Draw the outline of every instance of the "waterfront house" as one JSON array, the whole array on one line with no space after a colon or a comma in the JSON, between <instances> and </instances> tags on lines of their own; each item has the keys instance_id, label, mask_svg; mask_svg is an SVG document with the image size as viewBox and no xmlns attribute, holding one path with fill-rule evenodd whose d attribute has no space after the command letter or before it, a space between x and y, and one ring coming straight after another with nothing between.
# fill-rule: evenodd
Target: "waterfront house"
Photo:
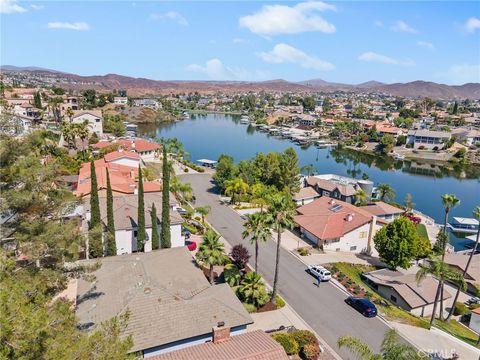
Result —
<instances>
[{"instance_id":1,"label":"waterfront house","mask_svg":"<svg viewBox=\"0 0 480 360\"><path fill-rule=\"evenodd\" d=\"M364 206L361 206L360 208L379 218L384 220L390 222L400 217L406 210L393 206L382 201L375 201L377 202L370 203Z\"/></svg>"},{"instance_id":2,"label":"waterfront house","mask_svg":"<svg viewBox=\"0 0 480 360\"><path fill-rule=\"evenodd\" d=\"M144 163L142 159L138 153L130 151L125 151L121 148L120 150L111 152L104 155L104 160L108 163L110 163L137 168L139 167L144 167Z\"/></svg>"},{"instance_id":3,"label":"waterfront house","mask_svg":"<svg viewBox=\"0 0 480 360\"><path fill-rule=\"evenodd\" d=\"M157 101L156 99L148 98L145 98L141 99L135 99L133 103L134 106L137 107L143 107L150 108L156 110L160 109L162 108L162 104Z\"/></svg>"},{"instance_id":4,"label":"waterfront house","mask_svg":"<svg viewBox=\"0 0 480 360\"><path fill-rule=\"evenodd\" d=\"M305 178L305 185L313 187L321 196L326 196L350 203L355 203L355 194L360 190L364 190L369 198L372 194L373 188L373 183L368 180L357 180L352 178L331 174L324 174L311 176Z\"/></svg>"},{"instance_id":5,"label":"waterfront house","mask_svg":"<svg viewBox=\"0 0 480 360\"><path fill-rule=\"evenodd\" d=\"M101 111L95 110L79 110L75 111L73 117L72 115L71 123L81 124L85 122L88 124L88 129L90 133L96 133L98 137L103 135L102 115Z\"/></svg>"},{"instance_id":6,"label":"waterfront house","mask_svg":"<svg viewBox=\"0 0 480 360\"><path fill-rule=\"evenodd\" d=\"M102 265L91 274L95 276L94 283L79 278L76 300L76 314L79 321L79 328L89 331L95 329L102 322L129 311L129 320L126 327L122 332L122 336L131 336L134 344L129 353L139 353L141 357L146 358L204 343L214 340L212 328L221 331L228 328L231 336L239 335L245 332L248 325L254 322L228 284L211 285L197 266L186 247L156 250L148 253L137 253L128 255L108 257L81 262L82 265L94 264L98 261ZM223 332L217 335L227 335Z\"/></svg>"},{"instance_id":7,"label":"waterfront house","mask_svg":"<svg viewBox=\"0 0 480 360\"><path fill-rule=\"evenodd\" d=\"M480 131L471 127L467 128L463 127L465 128L461 128L453 129L452 132L453 136L460 142L461 142L468 146L477 145L475 144L480 143Z\"/></svg>"},{"instance_id":8,"label":"waterfront house","mask_svg":"<svg viewBox=\"0 0 480 360\"><path fill-rule=\"evenodd\" d=\"M380 219L366 211L349 203L325 197L320 197L314 201L297 209L298 215L293 219L299 228L302 235L323 250L338 251L344 251L358 253L370 251L373 252L373 237L377 230L386 223Z\"/></svg>"},{"instance_id":9,"label":"waterfront house","mask_svg":"<svg viewBox=\"0 0 480 360\"><path fill-rule=\"evenodd\" d=\"M411 144L415 149L421 146L426 149L432 149L436 146L438 149L442 148L444 143L451 139L451 133L439 131L423 130L409 130L407 138L407 144Z\"/></svg>"},{"instance_id":10,"label":"waterfront house","mask_svg":"<svg viewBox=\"0 0 480 360\"><path fill-rule=\"evenodd\" d=\"M429 275L422 281L418 282L415 274L418 268L411 268L416 271L410 270L407 272L396 271L388 269L382 269L366 273L362 275L370 286L383 297L390 301L401 308L417 316L426 317L432 314L438 282L435 278ZM444 290L443 294L444 300L451 298L451 294Z\"/></svg>"},{"instance_id":11,"label":"waterfront house","mask_svg":"<svg viewBox=\"0 0 480 360\"><path fill-rule=\"evenodd\" d=\"M262 330L248 332L231 337L229 328L221 327L216 326L212 330L212 341L169 352L152 357L151 360L180 360L184 359L193 360L271 360L288 360L289 358L280 344Z\"/></svg>"},{"instance_id":12,"label":"waterfront house","mask_svg":"<svg viewBox=\"0 0 480 360\"><path fill-rule=\"evenodd\" d=\"M117 255L130 254L137 251L138 223L138 194L120 194L113 197L113 210L115 230L115 238ZM152 233L151 208L154 203L157 210L157 216L158 234L160 238L161 231L162 194L158 192L151 193L149 192L144 194L146 240L143 246L143 251L148 252L152 251ZM175 209L178 205L174 197L172 196L169 203L170 220L171 248L185 246L184 240L181 233L183 219ZM107 225L107 220L106 197L99 197L101 216L101 220L106 230ZM84 204L85 214L82 226L84 230L88 229L88 225L90 218L90 206L89 199L85 199Z\"/></svg>"},{"instance_id":13,"label":"waterfront house","mask_svg":"<svg viewBox=\"0 0 480 360\"><path fill-rule=\"evenodd\" d=\"M139 138L122 138L109 141L105 140L100 141L95 144L91 145L92 149L97 151L113 145L118 145L118 147L124 150L132 152L138 153L143 161L154 160L158 156L158 152L160 148L159 144L155 142L150 141Z\"/></svg>"}]
</instances>

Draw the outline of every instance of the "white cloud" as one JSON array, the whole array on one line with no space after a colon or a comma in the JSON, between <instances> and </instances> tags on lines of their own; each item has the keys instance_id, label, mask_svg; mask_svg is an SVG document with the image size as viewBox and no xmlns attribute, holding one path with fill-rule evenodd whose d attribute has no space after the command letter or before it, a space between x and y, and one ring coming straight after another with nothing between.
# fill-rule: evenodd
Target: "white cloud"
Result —
<instances>
[{"instance_id":1,"label":"white cloud","mask_svg":"<svg viewBox=\"0 0 480 360\"><path fill-rule=\"evenodd\" d=\"M53 29L65 29L78 31L82 31L89 30L90 28L89 24L88 24L84 22L49 22L47 25L48 28Z\"/></svg>"},{"instance_id":2,"label":"white cloud","mask_svg":"<svg viewBox=\"0 0 480 360\"><path fill-rule=\"evenodd\" d=\"M433 50L435 49L434 45L432 43L425 41L417 41L417 45L428 49Z\"/></svg>"},{"instance_id":3,"label":"white cloud","mask_svg":"<svg viewBox=\"0 0 480 360\"><path fill-rule=\"evenodd\" d=\"M480 64L453 64L447 71L441 72L436 74L436 76L448 82L453 84L476 83L480 83Z\"/></svg>"},{"instance_id":4,"label":"white cloud","mask_svg":"<svg viewBox=\"0 0 480 360\"><path fill-rule=\"evenodd\" d=\"M389 28L394 31L400 32L417 33L417 30L413 28L405 22L400 20L398 20Z\"/></svg>"},{"instance_id":5,"label":"white cloud","mask_svg":"<svg viewBox=\"0 0 480 360\"><path fill-rule=\"evenodd\" d=\"M465 24L465 30L468 32L475 32L475 30L480 28L480 19L473 17L472 17L468 19Z\"/></svg>"},{"instance_id":6,"label":"white cloud","mask_svg":"<svg viewBox=\"0 0 480 360\"><path fill-rule=\"evenodd\" d=\"M274 47L271 51L258 53L258 56L263 60L270 63L274 63L278 64L283 63L288 63L297 64L304 68L317 70L322 71L327 71L335 69L335 65L316 57L311 56L300 50L284 43L281 43L274 46Z\"/></svg>"},{"instance_id":7,"label":"white cloud","mask_svg":"<svg viewBox=\"0 0 480 360\"><path fill-rule=\"evenodd\" d=\"M209 79L216 80L240 80L263 79L267 78L268 74L266 72L260 71L251 72L243 68L239 67L230 67L223 64L222 61L216 58L214 58L207 61L205 65L193 64L188 65L185 69L188 71L200 73L207 75Z\"/></svg>"},{"instance_id":8,"label":"white cloud","mask_svg":"<svg viewBox=\"0 0 480 360\"><path fill-rule=\"evenodd\" d=\"M188 22L184 16L183 16L179 13L175 11L170 11L165 13L159 14L154 14L150 15L150 19L153 20L171 20L177 22L179 25L186 26L188 25Z\"/></svg>"},{"instance_id":9,"label":"white cloud","mask_svg":"<svg viewBox=\"0 0 480 360\"><path fill-rule=\"evenodd\" d=\"M42 5L30 4L30 7L35 10L40 10L44 8L46 6Z\"/></svg>"},{"instance_id":10,"label":"white cloud","mask_svg":"<svg viewBox=\"0 0 480 360\"><path fill-rule=\"evenodd\" d=\"M18 4L17 0L0 0L0 13L8 14L13 13L23 13L27 11L27 9L23 7Z\"/></svg>"},{"instance_id":11,"label":"white cloud","mask_svg":"<svg viewBox=\"0 0 480 360\"><path fill-rule=\"evenodd\" d=\"M251 32L265 36L283 34L293 34L311 31L318 31L326 33L333 33L336 29L334 25L321 18L317 13L328 10L336 10L335 6L319 1L307 1L291 7L286 5L266 5L260 10L251 15L244 16L239 19L240 26L249 29Z\"/></svg>"},{"instance_id":12,"label":"white cloud","mask_svg":"<svg viewBox=\"0 0 480 360\"><path fill-rule=\"evenodd\" d=\"M384 55L373 52L365 52L360 55L358 59L362 61L369 62L387 64L393 65L408 66L414 66L415 62L411 59L398 60Z\"/></svg>"}]
</instances>

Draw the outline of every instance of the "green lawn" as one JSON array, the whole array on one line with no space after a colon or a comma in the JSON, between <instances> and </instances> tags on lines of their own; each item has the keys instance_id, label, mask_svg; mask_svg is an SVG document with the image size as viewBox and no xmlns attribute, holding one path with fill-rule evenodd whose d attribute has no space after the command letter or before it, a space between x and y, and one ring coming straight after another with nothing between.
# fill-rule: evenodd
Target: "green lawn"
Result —
<instances>
[{"instance_id":1,"label":"green lawn","mask_svg":"<svg viewBox=\"0 0 480 360\"><path fill-rule=\"evenodd\" d=\"M421 237L428 239L429 239L428 233L425 225L420 223L416 226L417 234Z\"/></svg>"},{"instance_id":2,"label":"green lawn","mask_svg":"<svg viewBox=\"0 0 480 360\"><path fill-rule=\"evenodd\" d=\"M448 322L437 320L434 323L435 326L467 343L471 345L476 346L478 339L479 335L457 321L452 319Z\"/></svg>"}]
</instances>

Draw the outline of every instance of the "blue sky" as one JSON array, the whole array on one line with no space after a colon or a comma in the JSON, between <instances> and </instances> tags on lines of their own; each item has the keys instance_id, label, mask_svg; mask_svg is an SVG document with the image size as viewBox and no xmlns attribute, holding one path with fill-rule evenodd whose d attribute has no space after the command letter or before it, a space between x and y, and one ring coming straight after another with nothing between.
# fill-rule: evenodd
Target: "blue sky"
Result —
<instances>
[{"instance_id":1,"label":"blue sky","mask_svg":"<svg viewBox=\"0 0 480 360\"><path fill-rule=\"evenodd\" d=\"M383 1L328 2L312 1L299 2L275 1L190 1L167 2L147 1L61 1L35 2L8 0L0 0L1 31L0 64L23 66L32 65L85 75L98 75L110 73L164 80L252 80L283 79L295 81L318 78L334 82L357 83L373 80L391 83L424 80L453 84L480 82L480 2L412 1L401 2Z\"/></svg>"}]
</instances>

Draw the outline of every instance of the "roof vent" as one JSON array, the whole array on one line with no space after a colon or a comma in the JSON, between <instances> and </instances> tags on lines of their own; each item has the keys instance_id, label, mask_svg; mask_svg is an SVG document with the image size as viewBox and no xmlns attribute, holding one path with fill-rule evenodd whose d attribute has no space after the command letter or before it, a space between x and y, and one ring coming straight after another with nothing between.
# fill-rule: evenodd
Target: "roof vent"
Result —
<instances>
[{"instance_id":1,"label":"roof vent","mask_svg":"<svg viewBox=\"0 0 480 360\"><path fill-rule=\"evenodd\" d=\"M353 220L353 214L347 214L346 218L344 219L349 222Z\"/></svg>"}]
</instances>

